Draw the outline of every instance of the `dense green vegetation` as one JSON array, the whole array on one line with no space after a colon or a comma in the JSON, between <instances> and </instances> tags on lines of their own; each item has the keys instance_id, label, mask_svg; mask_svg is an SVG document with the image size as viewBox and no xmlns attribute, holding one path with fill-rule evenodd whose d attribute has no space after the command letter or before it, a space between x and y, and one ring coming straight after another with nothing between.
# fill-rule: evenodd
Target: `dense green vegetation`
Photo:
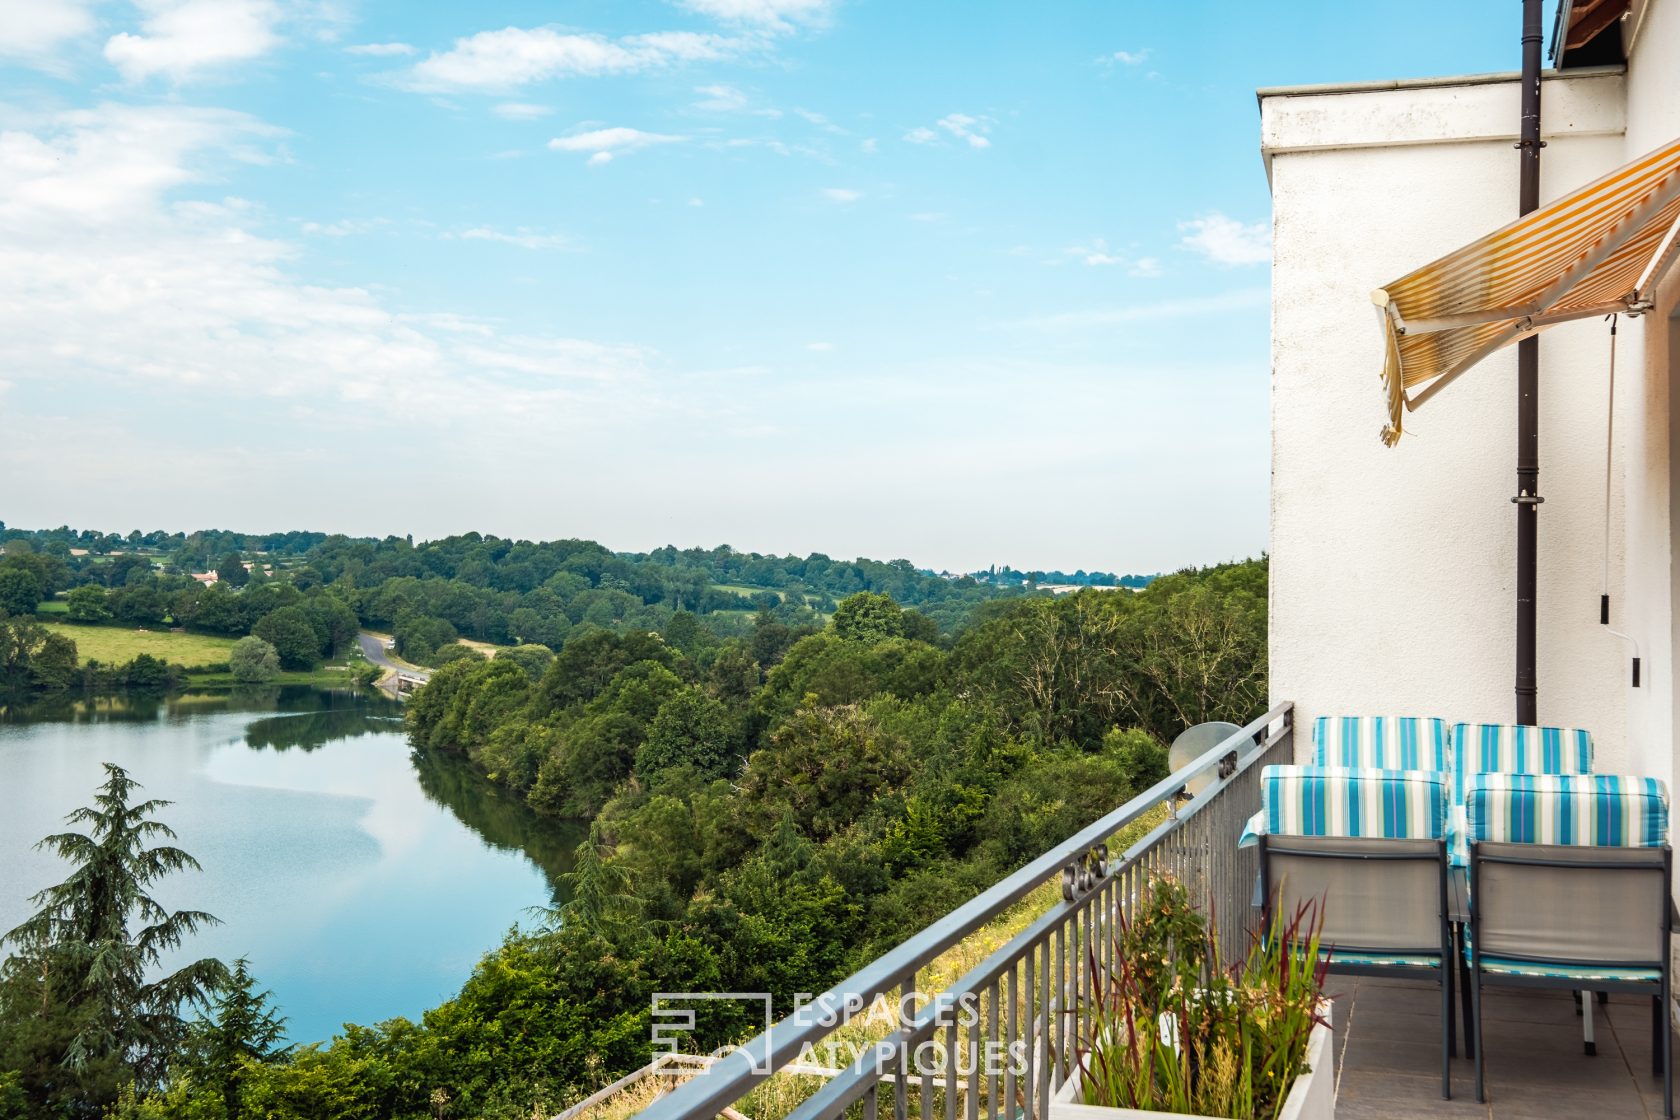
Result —
<instances>
[{"instance_id":1,"label":"dense green vegetation","mask_svg":"<svg viewBox=\"0 0 1680 1120\"><path fill-rule=\"evenodd\" d=\"M718 548L616 554L591 541L516 542L472 533L416 545L410 538L360 539L314 533L251 535L214 531L117 535L68 529L25 531L0 527L0 613L27 618L49 603L58 619L85 626L165 628L232 638L255 634L275 647L282 669L297 672L344 652L358 625L392 633L399 656L422 665L439 665L463 655L457 639L563 648L570 639L603 630L623 634L663 630L677 615L691 616L719 638L747 634L757 611L771 610L787 625L817 625L845 596L863 591L885 594L932 619L939 633L954 634L981 602L1030 593L1032 584L1004 586L967 577L949 579L918 570L907 561L835 561L823 555L775 557ZM0 687L49 687L39 679L0 680Z\"/></svg>"},{"instance_id":2,"label":"dense green vegetation","mask_svg":"<svg viewBox=\"0 0 1680 1120\"><path fill-rule=\"evenodd\" d=\"M555 657L465 659L444 666L409 705L409 730L423 768L440 758L474 766L542 812L588 820L562 907L536 929L517 930L482 961L456 997L421 1018L350 1027L329 1045L234 1057L212 1068L184 1044L161 1075L140 1077L119 1117L524 1117L557 1107L649 1059L648 997L656 990L772 991L785 1008L795 992L820 990L1165 773L1165 741L1190 721L1251 718L1265 705L1265 563L1260 561L1165 577L1137 596L1098 592L986 604L960 636L942 636L930 617L868 592L842 599L825 625L791 625L762 610L746 633L722 639L687 612L674 613L661 634L595 630L568 641ZM701 1040L715 1045L752 1029L726 1005L701 1019ZM26 1084L18 1115L60 1116ZM26 1003L12 1003L0 1028L14 1032Z\"/></svg>"},{"instance_id":3,"label":"dense green vegetation","mask_svg":"<svg viewBox=\"0 0 1680 1120\"><path fill-rule=\"evenodd\" d=\"M544 922L514 932L479 964L456 997L421 1018L350 1027L331 1043L276 1053L260 1036L206 1059L210 1026L183 1027L164 1050L116 1068L99 1101L128 1081L113 1117L524 1117L561 1106L648 1059L648 997L656 990L770 991L786 1007L795 992L818 991L1164 774L1166 741L1190 722L1251 719L1265 705L1265 561L1164 576L1136 594L1091 590L1063 597L1012 594L895 565L749 557L721 550L618 556L586 542L522 543L468 535L425 545L297 536L254 567L245 586L177 587L167 609L189 629L221 616L229 636L246 629L237 671L260 678L350 638L358 624L389 628L404 655L442 665L408 706L409 733L423 774L472 767L535 810L587 826L561 906ZM0 1072L0 1118L92 1115L47 1092L8 1057ZM27 998L0 1004L0 1053L44 1029ZM263 1015L254 978L238 975L216 988L221 1017ZM80 558L42 580L43 589L93 587L112 560ZM713 1045L751 1030L723 1005L701 1020L700 1040ZM65 658L24 618L8 624L49 668ZM178 578L150 564L130 567L120 592ZM456 635L514 645L490 661L463 649ZM244 550L249 539L216 539L210 555Z\"/></svg>"}]
</instances>

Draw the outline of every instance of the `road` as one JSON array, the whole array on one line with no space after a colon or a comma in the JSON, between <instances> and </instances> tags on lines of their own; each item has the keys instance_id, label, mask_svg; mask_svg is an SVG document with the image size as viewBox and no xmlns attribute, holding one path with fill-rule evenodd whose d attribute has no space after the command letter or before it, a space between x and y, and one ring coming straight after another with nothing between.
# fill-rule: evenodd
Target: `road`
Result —
<instances>
[{"instance_id":1,"label":"road","mask_svg":"<svg viewBox=\"0 0 1680 1120\"><path fill-rule=\"evenodd\" d=\"M381 667L422 682L429 680L430 672L393 661L384 646L382 639L366 632L358 634L358 642L363 653L369 661Z\"/></svg>"}]
</instances>

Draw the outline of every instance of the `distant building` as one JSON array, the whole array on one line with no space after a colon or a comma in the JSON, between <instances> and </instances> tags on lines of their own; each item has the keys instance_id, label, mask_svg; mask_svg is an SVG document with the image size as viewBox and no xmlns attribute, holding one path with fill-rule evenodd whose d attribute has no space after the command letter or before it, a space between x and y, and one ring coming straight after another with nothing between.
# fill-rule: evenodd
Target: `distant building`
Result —
<instances>
[{"instance_id":1,"label":"distant building","mask_svg":"<svg viewBox=\"0 0 1680 1120\"><path fill-rule=\"evenodd\" d=\"M216 572L212 571L198 573L192 573L192 578L204 586L208 586L219 582L219 577Z\"/></svg>"}]
</instances>

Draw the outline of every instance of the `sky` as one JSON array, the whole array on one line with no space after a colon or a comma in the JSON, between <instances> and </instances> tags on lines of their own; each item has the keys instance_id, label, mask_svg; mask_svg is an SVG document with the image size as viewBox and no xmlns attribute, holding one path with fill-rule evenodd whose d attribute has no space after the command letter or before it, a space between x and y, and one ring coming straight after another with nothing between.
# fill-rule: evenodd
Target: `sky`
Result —
<instances>
[{"instance_id":1,"label":"sky","mask_svg":"<svg viewBox=\"0 0 1680 1120\"><path fill-rule=\"evenodd\" d=\"M0 4L0 520L18 527L301 529L424 538L471 530L527 539L593 538L617 550L699 546L911 560L921 567L1156 571L1259 554L1267 542L1269 205L1253 90L1262 86L1513 70L1519 57L1517 4L1461 4L1449 29L1410 2L1186 3L849 0L595 0L537 3L364 0L3 0Z\"/></svg>"}]
</instances>

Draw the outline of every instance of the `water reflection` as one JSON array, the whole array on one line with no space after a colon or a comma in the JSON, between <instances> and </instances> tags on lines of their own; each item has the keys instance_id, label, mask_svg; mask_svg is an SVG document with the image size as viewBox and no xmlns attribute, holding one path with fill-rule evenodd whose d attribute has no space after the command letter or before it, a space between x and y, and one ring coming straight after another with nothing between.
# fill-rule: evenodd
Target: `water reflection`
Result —
<instances>
[{"instance_id":1,"label":"water reflection","mask_svg":"<svg viewBox=\"0 0 1680 1120\"><path fill-rule=\"evenodd\" d=\"M226 922L193 941L192 955L252 956L263 984L277 992L294 1042L323 1038L344 1021L372 1022L397 1014L413 1016L453 994L478 959L510 925L529 920L528 908L552 902L582 833L579 826L536 816L516 797L488 782L458 756L414 753L402 733L401 705L386 698L344 690L287 687L190 693L176 696L63 696L0 706L0 930L23 919L29 893L63 877L53 856L33 850L35 840L62 827L63 813L89 800L104 760L126 766L145 787L145 795L175 802L162 814L205 870L160 884L160 902L211 910Z\"/></svg>"},{"instance_id":2,"label":"water reflection","mask_svg":"<svg viewBox=\"0 0 1680 1120\"><path fill-rule=\"evenodd\" d=\"M588 833L584 822L558 820L536 814L514 794L488 781L461 756L433 751L415 751L412 757L422 791L433 801L444 806L494 848L522 852L541 868L549 881L556 905L570 896L564 891L563 876L572 870L575 849Z\"/></svg>"},{"instance_id":3,"label":"water reflection","mask_svg":"<svg viewBox=\"0 0 1680 1120\"><path fill-rule=\"evenodd\" d=\"M331 741L354 738L365 734L401 730L401 715L371 712L361 707L346 707L337 709L273 716L255 720L246 727L245 745L258 749L290 750L295 748L310 752Z\"/></svg>"}]
</instances>

